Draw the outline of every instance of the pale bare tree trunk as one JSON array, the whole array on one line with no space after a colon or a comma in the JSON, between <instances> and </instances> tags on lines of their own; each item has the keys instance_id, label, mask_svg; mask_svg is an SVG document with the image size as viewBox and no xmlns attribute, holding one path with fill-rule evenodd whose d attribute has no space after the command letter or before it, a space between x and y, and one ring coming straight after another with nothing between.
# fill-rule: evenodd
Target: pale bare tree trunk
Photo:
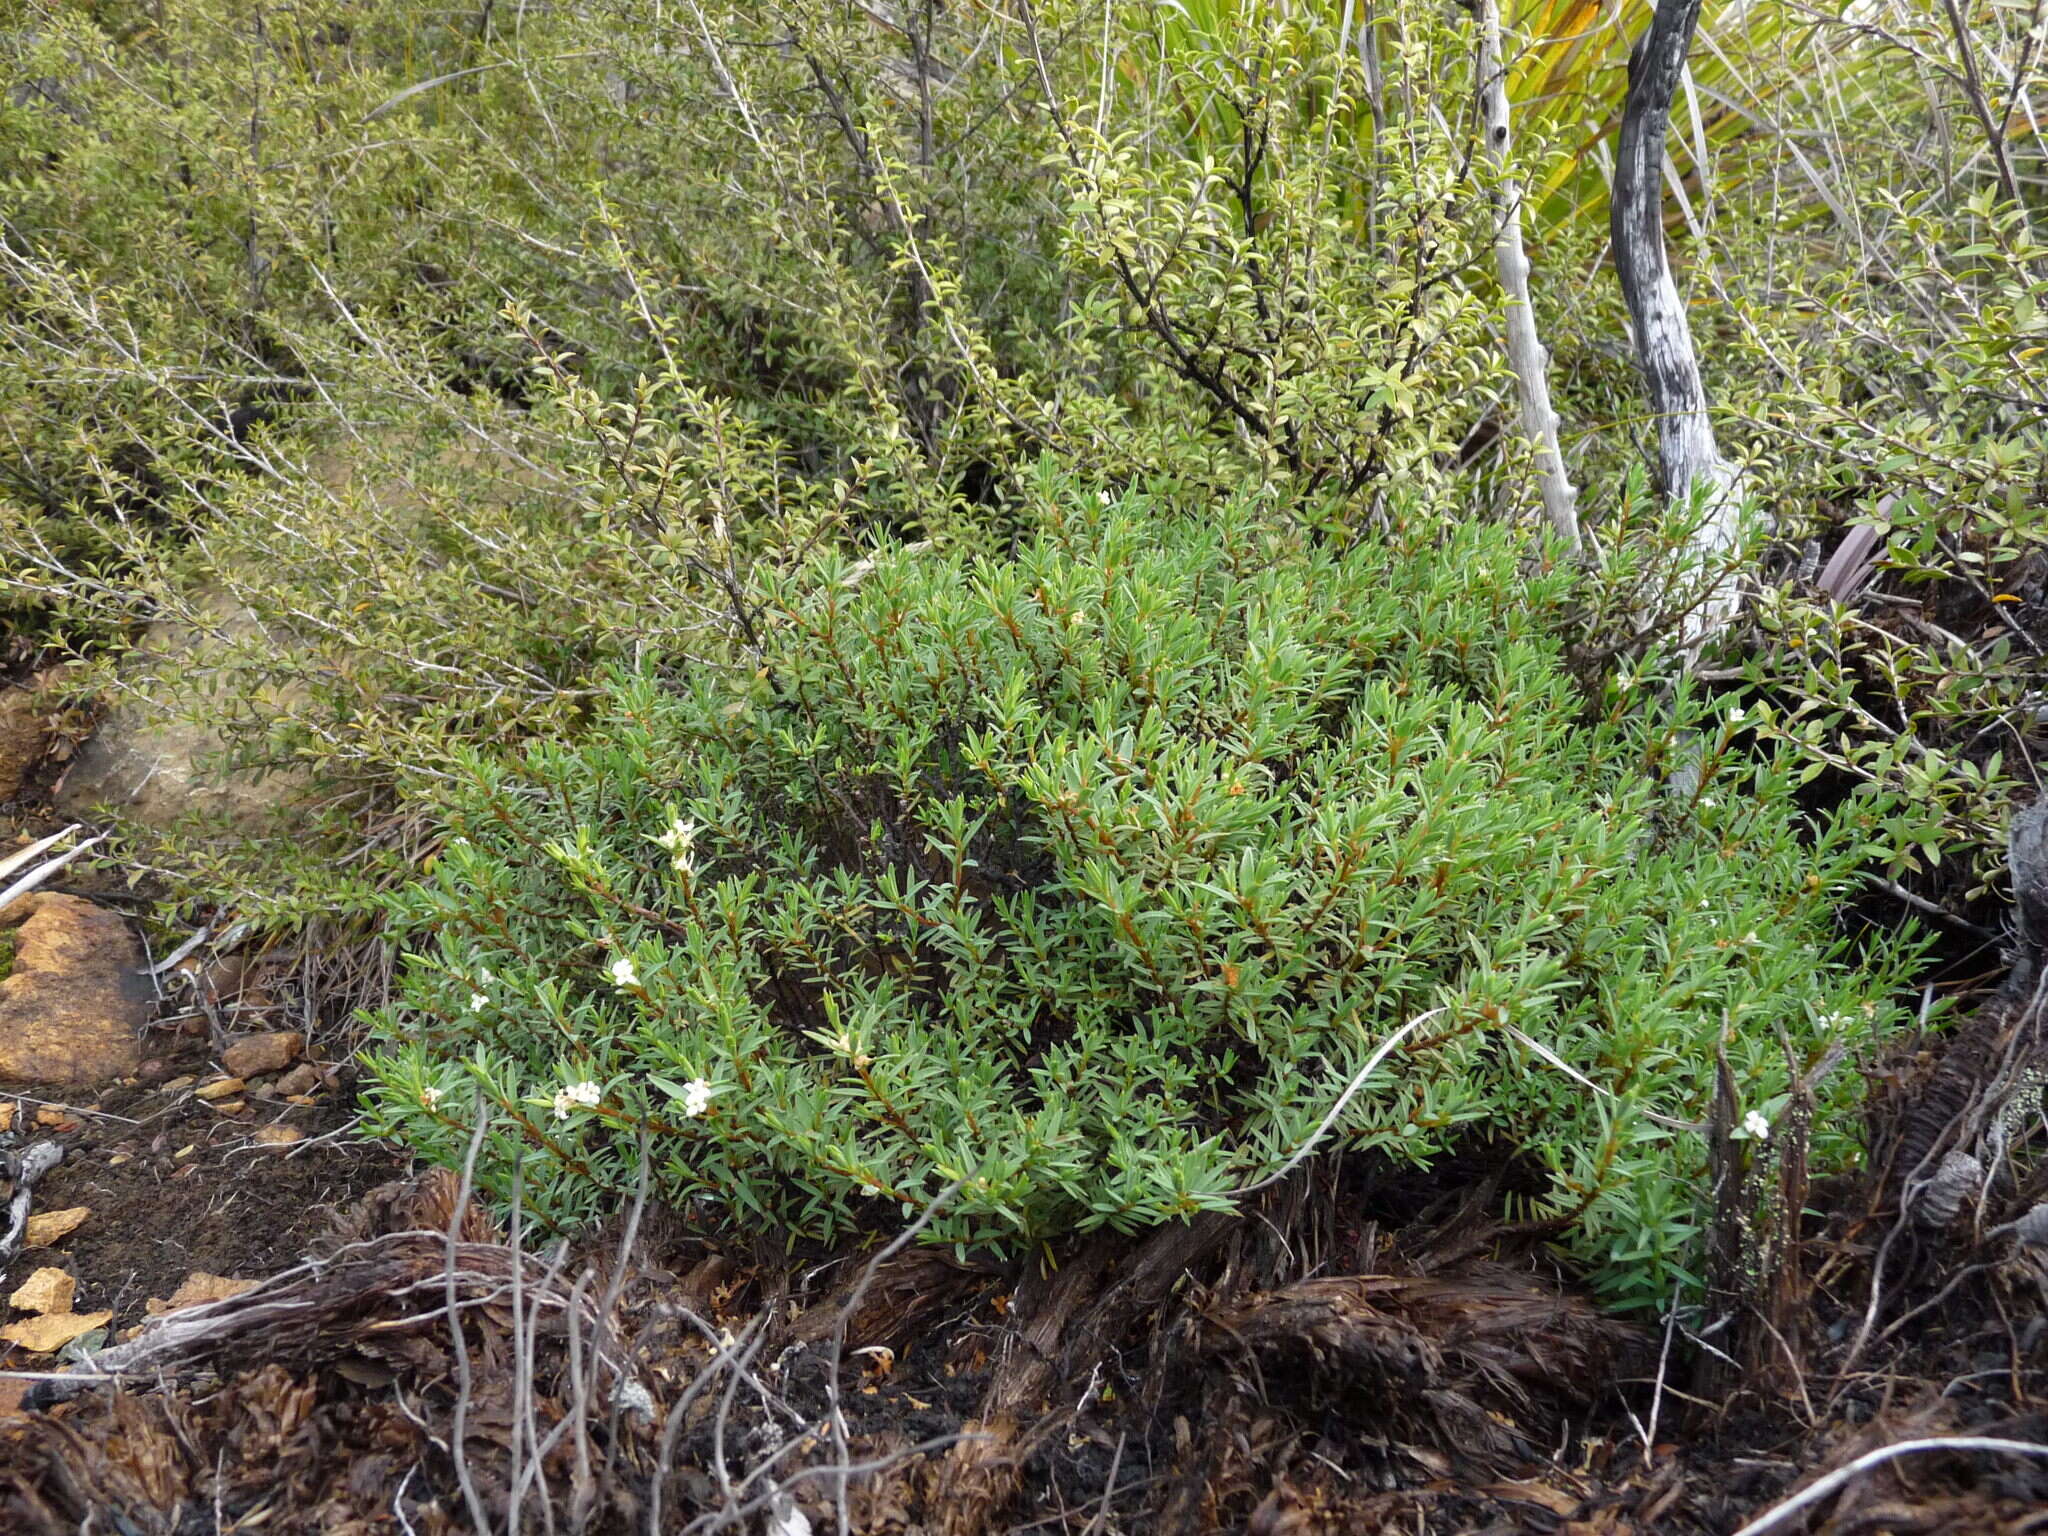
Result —
<instances>
[{"instance_id":1,"label":"pale bare tree trunk","mask_svg":"<svg viewBox=\"0 0 2048 1536\"><path fill-rule=\"evenodd\" d=\"M1522 186L1507 170L1512 149L1510 119L1498 0L1475 0L1479 37L1479 92L1484 125L1483 153L1497 174L1492 189L1495 223L1494 252L1498 279L1505 296L1506 351L1516 385L1522 433L1535 449L1536 470L1544 514L1560 538L1577 554L1581 547L1575 492L1562 459L1547 378L1548 355L1539 338L1529 292L1529 265L1523 242L1521 216Z\"/></svg>"},{"instance_id":2,"label":"pale bare tree trunk","mask_svg":"<svg viewBox=\"0 0 2048 1536\"><path fill-rule=\"evenodd\" d=\"M1685 309L1669 269L1662 225L1662 175L1668 119L1702 7L1702 0L1663 0L1629 59L1629 84L1621 124L1612 201L1612 238L1617 271L1634 330L1636 351L1650 407L1656 419L1664 490L1675 506L1694 508L1699 520L1691 535L1691 555L1705 587L1684 618L1680 634L1688 660L1696 657L1703 642L1732 619L1741 602L1734 560L1742 535L1743 485L1739 470L1719 453Z\"/></svg>"}]
</instances>

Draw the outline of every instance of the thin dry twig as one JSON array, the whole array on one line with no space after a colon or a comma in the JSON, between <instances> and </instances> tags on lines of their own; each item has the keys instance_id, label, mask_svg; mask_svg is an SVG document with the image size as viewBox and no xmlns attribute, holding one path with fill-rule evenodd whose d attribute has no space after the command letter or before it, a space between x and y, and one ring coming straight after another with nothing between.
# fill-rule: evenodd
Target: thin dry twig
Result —
<instances>
[{"instance_id":1,"label":"thin dry twig","mask_svg":"<svg viewBox=\"0 0 2048 1536\"><path fill-rule=\"evenodd\" d=\"M1742 1527L1733 1536L1759 1536L1784 1524L1792 1516L1838 1491L1867 1470L1909 1454L1930 1451L1963 1451L2048 1457L2048 1445L1986 1437L1963 1436L1948 1438L1931 1438L1902 1441L1871 1451L1822 1478Z\"/></svg>"},{"instance_id":2,"label":"thin dry twig","mask_svg":"<svg viewBox=\"0 0 2048 1536\"><path fill-rule=\"evenodd\" d=\"M664 1427L655 1474L649 1490L647 1536L665 1536L662 1508L664 1491L673 1473L674 1456L688 1409L728 1365L741 1359L743 1348L766 1325L767 1319L765 1314L754 1319L739 1339L729 1340L695 1377L670 1409ZM700 1324L714 1339L719 1336L691 1313L688 1320Z\"/></svg>"},{"instance_id":3,"label":"thin dry twig","mask_svg":"<svg viewBox=\"0 0 2048 1536\"><path fill-rule=\"evenodd\" d=\"M483 1534L491 1529L467 1462L464 1441L467 1414L472 1402L473 1378L471 1362L457 1306L456 1258L460 1231L474 1185L475 1164L488 1127L487 1113L481 1092L475 1098L476 1123L465 1156L458 1193L452 1209L446 1235L447 1250L444 1283L448 1320L456 1365L457 1391L449 1440L451 1460L475 1530Z\"/></svg>"},{"instance_id":4,"label":"thin dry twig","mask_svg":"<svg viewBox=\"0 0 2048 1536\"><path fill-rule=\"evenodd\" d=\"M964 1177L948 1184L927 1204L914 1221L872 1257L836 1316L828 1362L827 1396L829 1425L840 1467L850 1466L850 1437L843 1410L840 1383L840 1366L848 1330L883 1264L906 1248L935 1218L965 1184ZM842 1475L833 1485L835 1512L839 1536L850 1536L851 1527L847 1496L848 1478Z\"/></svg>"},{"instance_id":5,"label":"thin dry twig","mask_svg":"<svg viewBox=\"0 0 2048 1536\"><path fill-rule=\"evenodd\" d=\"M1257 1193L1281 1181L1305 1160L1337 1120L1370 1075L1407 1035L1432 1018L1445 1011L1445 1006L1441 1005L1409 1020L1382 1043L1353 1078L1320 1123L1281 1167L1263 1179L1234 1191L1237 1198Z\"/></svg>"}]
</instances>

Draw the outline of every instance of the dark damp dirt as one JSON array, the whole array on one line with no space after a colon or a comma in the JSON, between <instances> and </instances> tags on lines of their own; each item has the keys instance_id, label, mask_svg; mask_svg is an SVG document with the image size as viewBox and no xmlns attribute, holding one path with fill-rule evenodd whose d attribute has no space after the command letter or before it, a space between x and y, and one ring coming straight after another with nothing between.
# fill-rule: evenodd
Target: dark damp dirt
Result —
<instances>
[{"instance_id":1,"label":"dark damp dirt","mask_svg":"<svg viewBox=\"0 0 2048 1536\"><path fill-rule=\"evenodd\" d=\"M32 1137L56 1140L66 1159L36 1186L36 1209L47 1212L84 1207L91 1213L79 1227L50 1248L26 1251L9 1270L57 1263L78 1280L77 1311L113 1310L116 1330L141 1322L148 1298L167 1298L192 1271L254 1279L290 1265L368 1188L393 1176L401 1163L391 1152L352 1139L349 1075L302 1107L252 1093L240 1096L241 1112L223 1115L191 1090L221 1075L206 1049L179 1040L170 1052L145 1062L145 1072L177 1087L118 1086L82 1104L26 1094L20 1100ZM302 1139L287 1145L266 1145L258 1132L296 1131Z\"/></svg>"},{"instance_id":2,"label":"dark damp dirt","mask_svg":"<svg viewBox=\"0 0 2048 1536\"><path fill-rule=\"evenodd\" d=\"M230 1095L210 1094L223 1077L220 1051L233 1037L298 1028L298 1010L287 1005L287 966L231 959L167 972L157 1020L145 1031L137 1074L95 1090L29 1085L0 1088L1 1143L16 1149L44 1139L61 1146L64 1160L34 1186L33 1210L41 1213L85 1209L85 1220L50 1246L23 1250L6 1268L7 1291L34 1268L60 1266L77 1280L76 1311L112 1310L115 1335L144 1321L148 1301L170 1297L192 1272L253 1280L295 1263L369 1189L402 1171L403 1158L353 1134L355 1073L340 1039L316 1032L287 1069L253 1077ZM110 906L109 876L84 875L68 888ZM0 1370L46 1367L49 1361L0 1344Z\"/></svg>"}]
</instances>

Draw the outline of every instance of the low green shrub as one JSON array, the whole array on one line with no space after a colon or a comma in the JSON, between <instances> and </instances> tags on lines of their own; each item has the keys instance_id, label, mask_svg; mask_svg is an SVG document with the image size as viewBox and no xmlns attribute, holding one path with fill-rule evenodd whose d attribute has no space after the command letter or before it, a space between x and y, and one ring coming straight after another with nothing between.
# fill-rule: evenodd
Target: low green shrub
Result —
<instances>
[{"instance_id":1,"label":"low green shrub","mask_svg":"<svg viewBox=\"0 0 2048 1536\"><path fill-rule=\"evenodd\" d=\"M1170 497L1073 491L1047 471L1026 496L1038 531L1004 559L881 547L863 561L832 552L772 583L761 669L618 675L598 729L508 758L475 754L435 793L453 836L429 878L392 899L415 950L371 1056L373 1117L434 1159L459 1163L484 1112L479 1177L558 1226L589 1220L636 1179L644 1130L661 1194L697 1216L823 1239L967 1181L929 1231L954 1245L1009 1245L1095 1229L1134 1230L1216 1207L1302 1149L1369 1054L1426 1012L1350 1102L1326 1142L1417 1163L1484 1140L1541 1162L1549 1187L1525 1214L1552 1217L1618 1301L1666 1301L1701 1221L1703 1141L1717 1046L1724 1046L1747 1114L1773 1115L1793 1069L1889 1024L1886 966L1851 968L1830 936L1829 904L1851 875L1856 838L1847 825L1800 826L1787 770L1753 761L1693 697L1649 718L1620 686L1588 700L1561 664L1572 576L1528 569L1520 534L1476 527L1333 551L1245 503L1178 510ZM1691 756L1679 733L1699 742L1700 789L1677 797L1656 768ZM1851 1150L1842 1115L1815 1119L1817 1160ZM1841 1071L1823 1089L1834 1112L1855 1088Z\"/></svg>"}]
</instances>

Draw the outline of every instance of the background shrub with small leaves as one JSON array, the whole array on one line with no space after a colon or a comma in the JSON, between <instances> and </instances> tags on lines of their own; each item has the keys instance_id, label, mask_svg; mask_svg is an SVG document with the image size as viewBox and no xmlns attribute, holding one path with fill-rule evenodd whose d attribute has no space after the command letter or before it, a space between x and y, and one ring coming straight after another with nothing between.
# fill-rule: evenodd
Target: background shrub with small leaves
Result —
<instances>
[{"instance_id":1,"label":"background shrub with small leaves","mask_svg":"<svg viewBox=\"0 0 2048 1536\"><path fill-rule=\"evenodd\" d=\"M1520 538L1495 529L1399 536L1339 553L1304 540L1255 504L1177 506L1171 493L1107 496L1047 475L1032 490L1033 535L1007 557L827 554L774 583L760 670L621 674L597 730L508 759L475 756L439 801L454 836L429 880L393 901L414 945L400 1001L382 1016L370 1099L380 1124L441 1160L460 1161L483 1108L482 1179L555 1223L580 1223L634 1184L644 1128L661 1194L711 1227L741 1222L815 1240L919 1208L955 1178L967 1182L930 1230L937 1241L999 1248L1103 1228L1131 1231L1219 1207L1302 1148L1372 1050L1425 1013L1340 1116L1328 1145L1415 1163L1491 1141L1542 1170L1527 1216L1551 1218L1619 1302L1654 1304L1689 1270L1715 1051L1724 1045L1746 1110L1769 1118L1788 1082L1836 1043L1872 1040L1891 1020L1887 968L1842 965L1828 919L1858 845L1848 828L1798 826L1788 768L1758 763L1690 697L1653 720L1623 688L1587 698L1560 664L1571 577L1527 575ZM1676 797L1661 775L1688 731L1703 743L1698 793ZM1820 1158L1850 1152L1838 1115L1818 1117ZM1825 1088L1837 1109L1855 1074L1834 1073Z\"/></svg>"},{"instance_id":2,"label":"background shrub with small leaves","mask_svg":"<svg viewBox=\"0 0 2048 1536\"><path fill-rule=\"evenodd\" d=\"M1496 174L1478 151L1474 24L1460 7L1297 0L850 6L840 0L452 9L406 0L311 0L284 14L213 0L170 7L106 0L1 25L0 261L0 623L21 654L71 643L92 654L78 686L203 724L238 772L292 768L315 787L287 836L131 836L126 856L196 906L225 890L275 926L362 910L434 837L393 817L393 783L460 746L580 729L602 670L642 651L727 663L752 566L875 527L944 545L1008 539L1012 480L1041 452L1101 478L1266 485L1289 515L1353 533L1387 522L1391 487L1445 522L1515 514L1530 502L1528 447L1513 430L1492 251ZM2045 57L2017 12L1898 0L1835 19L1790 0L1711 0L1675 134L1669 236L1723 435L1783 546L1740 556L1765 596L1722 676L1744 667L1807 765L1902 797L1879 857L1936 898L1996 902L2006 805L2038 790L2048 578L2043 391L2048 300L2038 223L2039 127L2018 112L1996 135L1964 82L1993 79L2022 102ZM1537 319L1589 539L1619 578L1583 637L1587 655L1633 668L1668 629L1677 543L1639 511L1646 424L1607 252L1606 148L1645 1L1503 5ZM234 609L251 619L186 672L117 666L122 645L151 623L207 631ZM1837 608L1809 580L1848 523L1884 529L1875 577Z\"/></svg>"}]
</instances>

